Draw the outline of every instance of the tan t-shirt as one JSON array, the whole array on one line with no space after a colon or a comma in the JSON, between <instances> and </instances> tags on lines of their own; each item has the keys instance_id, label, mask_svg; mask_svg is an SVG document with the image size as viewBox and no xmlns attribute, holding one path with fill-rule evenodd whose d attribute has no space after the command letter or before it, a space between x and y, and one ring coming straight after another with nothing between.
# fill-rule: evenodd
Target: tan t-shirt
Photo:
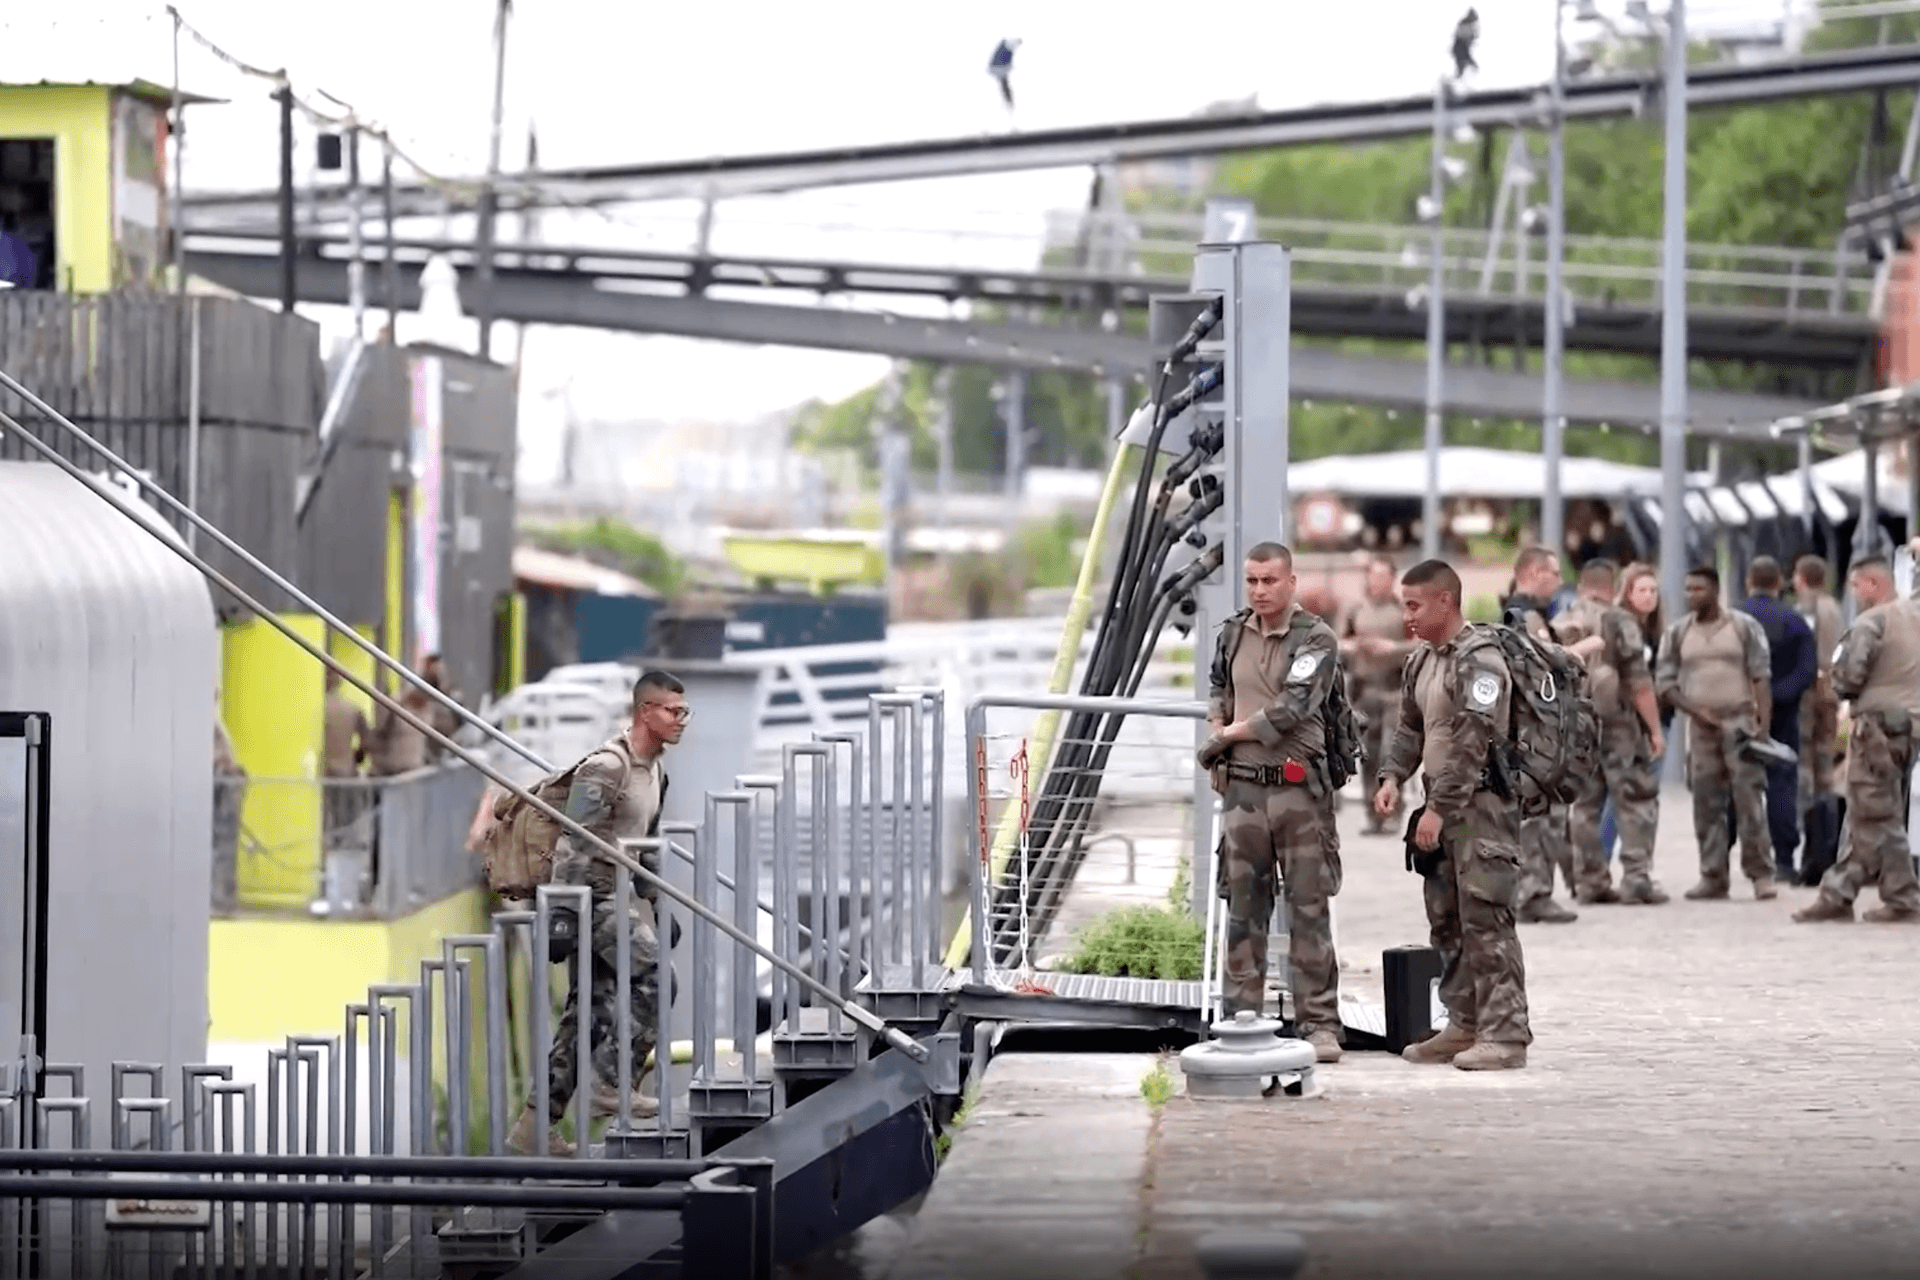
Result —
<instances>
[{"instance_id":1,"label":"tan t-shirt","mask_svg":"<svg viewBox=\"0 0 1920 1280\"><path fill-rule=\"evenodd\" d=\"M1724 614L1716 622L1704 623L1696 619L1683 636L1679 651L1680 691L1689 702L1711 712L1731 713L1753 709L1752 685L1748 678L1745 652L1740 633L1731 617Z\"/></svg>"},{"instance_id":2,"label":"tan t-shirt","mask_svg":"<svg viewBox=\"0 0 1920 1280\"><path fill-rule=\"evenodd\" d=\"M1242 625L1247 629L1234 655L1232 672L1233 712L1235 721L1246 721L1281 700L1294 662L1295 639L1304 639L1310 631L1294 625L1300 610L1296 604L1283 619L1280 627L1270 632L1263 629L1257 616L1250 614ZM1253 766L1278 765L1289 759L1308 760L1319 758L1325 752L1324 725L1319 715L1310 715L1295 724L1276 747L1257 740L1234 744L1233 761Z\"/></svg>"}]
</instances>

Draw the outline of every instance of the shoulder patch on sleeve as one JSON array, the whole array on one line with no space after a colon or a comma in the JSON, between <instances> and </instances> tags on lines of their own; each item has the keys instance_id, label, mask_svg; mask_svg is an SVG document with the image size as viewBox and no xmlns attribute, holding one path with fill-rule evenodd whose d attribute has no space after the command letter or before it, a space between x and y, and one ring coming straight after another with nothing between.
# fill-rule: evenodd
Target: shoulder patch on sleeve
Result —
<instances>
[{"instance_id":1,"label":"shoulder patch on sleeve","mask_svg":"<svg viewBox=\"0 0 1920 1280\"><path fill-rule=\"evenodd\" d=\"M1301 653L1293 662L1289 670L1289 679L1296 682L1305 681L1311 678L1318 668L1321 661L1320 655L1312 653Z\"/></svg>"},{"instance_id":2,"label":"shoulder patch on sleeve","mask_svg":"<svg viewBox=\"0 0 1920 1280\"><path fill-rule=\"evenodd\" d=\"M1467 700L1474 709L1484 711L1491 710L1496 704L1501 692L1502 682L1494 673L1484 670L1474 675L1467 692Z\"/></svg>"}]
</instances>

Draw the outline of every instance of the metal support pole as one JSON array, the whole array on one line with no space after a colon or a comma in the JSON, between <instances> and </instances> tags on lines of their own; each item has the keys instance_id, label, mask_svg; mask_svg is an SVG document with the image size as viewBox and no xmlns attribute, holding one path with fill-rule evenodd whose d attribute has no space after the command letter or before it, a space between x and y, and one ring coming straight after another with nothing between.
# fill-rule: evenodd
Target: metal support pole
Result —
<instances>
[{"instance_id":1,"label":"metal support pole","mask_svg":"<svg viewBox=\"0 0 1920 1280\"><path fill-rule=\"evenodd\" d=\"M1855 559L1876 554L1880 548L1880 510L1878 463L1880 442L1877 436L1868 431L1862 433L1861 439L1864 470L1859 514L1855 524L1854 555Z\"/></svg>"},{"instance_id":2,"label":"metal support pole","mask_svg":"<svg viewBox=\"0 0 1920 1280\"><path fill-rule=\"evenodd\" d=\"M1542 446L1544 476L1540 527L1542 544L1557 554L1565 552L1564 509L1561 480L1564 429L1563 392L1564 329L1563 284L1565 246L1563 85L1565 70L1563 31L1564 2L1555 0L1555 38L1554 71L1550 93L1549 182L1549 213L1546 291L1544 303L1543 437Z\"/></svg>"},{"instance_id":3,"label":"metal support pole","mask_svg":"<svg viewBox=\"0 0 1920 1280\"><path fill-rule=\"evenodd\" d=\"M397 316L399 308L399 281L396 257L395 196L393 180L393 148L390 139L383 134L382 203L382 215L385 240L385 256L383 264L383 280L387 303L388 316L386 332L388 346L397 343Z\"/></svg>"},{"instance_id":4,"label":"metal support pole","mask_svg":"<svg viewBox=\"0 0 1920 1280\"><path fill-rule=\"evenodd\" d=\"M483 361L491 358L491 332L495 311L492 293L499 179L501 162L507 22L512 0L498 0L494 31L495 72L487 171L480 195L476 236L475 309L478 322L478 355Z\"/></svg>"},{"instance_id":5,"label":"metal support pole","mask_svg":"<svg viewBox=\"0 0 1920 1280\"><path fill-rule=\"evenodd\" d=\"M1441 555L1440 510L1440 454L1443 446L1442 385L1446 345L1443 293L1444 285L1444 169L1446 81L1442 78L1435 91L1432 150L1430 161L1430 196L1433 206L1429 240L1430 272L1427 303L1428 309L1425 435L1426 477L1422 521L1423 555L1430 559Z\"/></svg>"},{"instance_id":6,"label":"metal support pole","mask_svg":"<svg viewBox=\"0 0 1920 1280\"><path fill-rule=\"evenodd\" d=\"M1023 495L1026 466L1026 430L1025 417L1027 378L1025 370L1015 369L1007 374L1004 404L1007 441L1005 489L1008 500L1013 508L1009 522L1019 523L1019 504Z\"/></svg>"},{"instance_id":7,"label":"metal support pole","mask_svg":"<svg viewBox=\"0 0 1920 1280\"><path fill-rule=\"evenodd\" d=\"M938 517L940 528L948 528L951 515L951 497L953 473L953 428L954 422L952 392L953 369L949 366L943 366L935 381L934 390L938 456L937 467Z\"/></svg>"},{"instance_id":8,"label":"metal support pole","mask_svg":"<svg viewBox=\"0 0 1920 1280\"><path fill-rule=\"evenodd\" d=\"M1685 611L1684 582L1687 565L1687 515L1684 500L1688 403L1686 287L1687 119L1687 48L1685 0L1670 0L1665 86L1665 214L1662 289L1661 406L1660 431L1663 499L1660 543L1661 577L1665 616L1678 619Z\"/></svg>"},{"instance_id":9,"label":"metal support pole","mask_svg":"<svg viewBox=\"0 0 1920 1280\"><path fill-rule=\"evenodd\" d=\"M1817 522L1812 473L1812 443L1810 434L1803 432L1798 438L1797 457L1798 476L1803 507L1802 523L1806 551L1815 552Z\"/></svg>"},{"instance_id":10,"label":"metal support pole","mask_svg":"<svg viewBox=\"0 0 1920 1280\"><path fill-rule=\"evenodd\" d=\"M346 133L347 163L350 207L348 280L349 284L349 304L352 316L354 340L356 344L364 341L364 320L366 305L365 274L361 192L361 176L358 151L359 131L358 124L350 121Z\"/></svg>"},{"instance_id":11,"label":"metal support pole","mask_svg":"<svg viewBox=\"0 0 1920 1280\"><path fill-rule=\"evenodd\" d=\"M296 263L293 142L294 103L290 85L283 82L276 94L280 107L279 227L281 244L281 308L283 312L293 312L296 299Z\"/></svg>"},{"instance_id":12,"label":"metal support pole","mask_svg":"<svg viewBox=\"0 0 1920 1280\"><path fill-rule=\"evenodd\" d=\"M166 205L168 226L172 234L171 252L175 291L184 298L186 290L186 274L184 268L184 234L183 171L184 105L181 83L180 44L182 20L176 10L173 15L173 83L169 145L171 153L173 175L172 188Z\"/></svg>"}]
</instances>

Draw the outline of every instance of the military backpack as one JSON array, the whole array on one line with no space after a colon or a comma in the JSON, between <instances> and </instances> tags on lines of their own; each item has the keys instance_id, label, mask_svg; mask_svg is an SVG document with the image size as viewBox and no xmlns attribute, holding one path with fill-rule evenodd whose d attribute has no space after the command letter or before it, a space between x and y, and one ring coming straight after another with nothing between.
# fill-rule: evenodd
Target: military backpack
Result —
<instances>
[{"instance_id":1,"label":"military backpack","mask_svg":"<svg viewBox=\"0 0 1920 1280\"><path fill-rule=\"evenodd\" d=\"M562 829L560 824L512 792L503 792L492 801L492 823L479 839L490 891L509 900L533 898L539 886L551 882L553 861ZM552 808L564 811L575 775L584 761L605 748L600 748L560 772L549 775L526 789ZM629 771L632 764L625 751L615 751ZM623 774L621 788L627 784Z\"/></svg>"},{"instance_id":2,"label":"military backpack","mask_svg":"<svg viewBox=\"0 0 1920 1280\"><path fill-rule=\"evenodd\" d=\"M1586 786L1595 767L1600 740L1599 721L1593 704L1588 673L1584 664L1560 646L1542 642L1523 628L1500 625L1481 629L1484 638L1467 651L1495 644L1504 658L1511 677L1509 728L1505 741L1494 744L1514 800L1528 816L1574 801Z\"/></svg>"}]
</instances>

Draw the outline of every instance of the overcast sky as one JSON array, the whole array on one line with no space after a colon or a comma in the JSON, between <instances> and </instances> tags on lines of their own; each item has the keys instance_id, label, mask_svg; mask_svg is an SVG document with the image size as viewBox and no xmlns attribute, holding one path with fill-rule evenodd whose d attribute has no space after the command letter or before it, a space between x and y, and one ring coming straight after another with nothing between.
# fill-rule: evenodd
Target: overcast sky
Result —
<instances>
[{"instance_id":1,"label":"overcast sky","mask_svg":"<svg viewBox=\"0 0 1920 1280\"><path fill-rule=\"evenodd\" d=\"M854 0L808 5L718 0L672 5L621 0L518 0L509 31L507 164L520 163L530 120L537 129L542 166L604 164L938 137L1183 115L1214 101L1253 96L1270 108L1420 93L1444 67L1451 29L1466 5L1455 0L1219 0L1201 7L1133 0L980 0L942 5ZM489 0L339 0L299 7L248 0L179 0L183 18L232 54L261 68L286 68L300 94L318 103L323 89L388 128L418 161L443 173L477 174L485 164L492 79ZM833 190L719 206L715 247L800 256L859 247L867 260L1032 264L1045 212L1084 204L1088 173L1081 169ZM553 330L529 338L524 435L536 455L559 407L549 393L571 378L575 410L586 416L743 419L815 396L838 397L880 376L885 363L873 357ZM164 5L144 0L59 0L23 17L16 2L0 18L0 79L173 79L173 27ZM266 84L242 74L185 40L181 76L189 89L231 101L191 111L185 157L189 190L269 187L276 181L277 117ZM1542 82L1552 65L1552 0L1481 0L1480 86ZM690 210L631 207L608 219L585 216L544 232L549 240L688 245ZM1701 0L1688 6L1694 24L1778 20L1793 0ZM1021 37L1013 77L1019 111L1009 120L984 64L1002 36Z\"/></svg>"}]
</instances>

